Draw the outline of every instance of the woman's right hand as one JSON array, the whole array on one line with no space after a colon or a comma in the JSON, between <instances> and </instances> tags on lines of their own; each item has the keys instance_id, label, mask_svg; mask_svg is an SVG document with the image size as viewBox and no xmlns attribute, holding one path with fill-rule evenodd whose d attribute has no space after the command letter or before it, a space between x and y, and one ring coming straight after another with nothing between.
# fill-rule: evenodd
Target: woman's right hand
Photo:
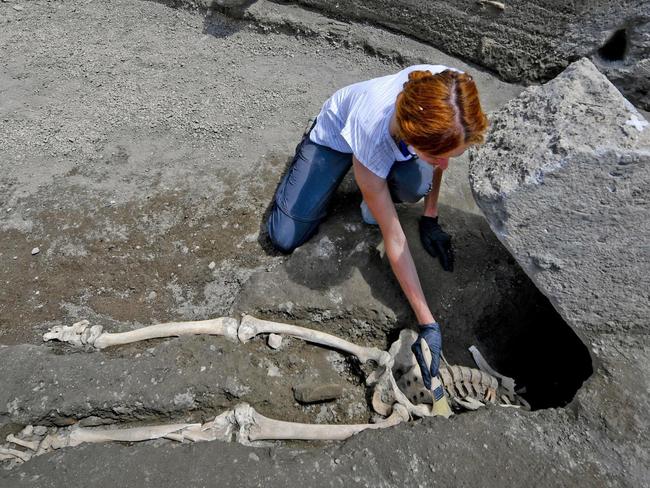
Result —
<instances>
[{"instance_id":1,"label":"woman's right hand","mask_svg":"<svg viewBox=\"0 0 650 488\"><path fill-rule=\"evenodd\" d=\"M432 384L432 379L438 375L439 370L442 341L440 327L436 321L428 324L419 325L419 333L416 341L412 344L411 349L416 358L418 364L420 368L424 385L427 389L431 390ZM441 385L438 382L438 386L433 390L433 394L436 401L441 399L444 393ZM427 358L423 350L423 342L428 348L431 354L430 363L428 364Z\"/></svg>"},{"instance_id":2,"label":"woman's right hand","mask_svg":"<svg viewBox=\"0 0 650 488\"><path fill-rule=\"evenodd\" d=\"M353 156L353 166L355 178L370 211L377 221L383 237L386 254L395 275L419 323L429 323L435 322L425 298L413 259L386 182L366 168L357 158Z\"/></svg>"}]
</instances>

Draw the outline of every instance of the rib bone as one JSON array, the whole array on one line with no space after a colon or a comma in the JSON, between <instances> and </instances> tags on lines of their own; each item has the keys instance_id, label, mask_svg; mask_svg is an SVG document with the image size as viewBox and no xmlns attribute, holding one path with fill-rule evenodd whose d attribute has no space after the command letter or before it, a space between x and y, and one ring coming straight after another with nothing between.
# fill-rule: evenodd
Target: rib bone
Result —
<instances>
[{"instance_id":1,"label":"rib bone","mask_svg":"<svg viewBox=\"0 0 650 488\"><path fill-rule=\"evenodd\" d=\"M501 386L507 392L508 398L512 401L514 401L516 397L515 388L515 383L512 378L502 375L494 370L487 362L476 347L473 344L469 349L469 351L472 355L475 362L480 370L498 379Z\"/></svg>"},{"instance_id":2,"label":"rib bone","mask_svg":"<svg viewBox=\"0 0 650 488\"><path fill-rule=\"evenodd\" d=\"M237 337L238 322L235 318L223 317L214 319L201 321L164 323L141 328L121 333L104 333L101 325L91 326L87 320L80 321L70 326L55 326L43 336L44 341L57 340L79 346L91 346L99 350L116 345L122 345L155 338L205 334L225 336L236 341Z\"/></svg>"},{"instance_id":3,"label":"rib bone","mask_svg":"<svg viewBox=\"0 0 650 488\"><path fill-rule=\"evenodd\" d=\"M373 347L362 347L333 335L308 328L275 322L258 319L248 315L244 315L240 324L238 334L239 339L245 343L257 335L264 333L271 333L292 336L309 342L326 346L349 353L355 356L363 363L372 360L381 366L385 366L391 360L390 355L386 352Z\"/></svg>"}]
</instances>

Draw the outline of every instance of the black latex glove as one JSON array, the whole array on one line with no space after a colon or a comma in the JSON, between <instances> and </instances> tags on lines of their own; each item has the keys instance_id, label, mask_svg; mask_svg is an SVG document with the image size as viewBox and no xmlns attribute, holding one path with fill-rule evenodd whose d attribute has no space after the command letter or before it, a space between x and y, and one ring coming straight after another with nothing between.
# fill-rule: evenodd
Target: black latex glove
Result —
<instances>
[{"instance_id":1,"label":"black latex glove","mask_svg":"<svg viewBox=\"0 0 650 488\"><path fill-rule=\"evenodd\" d=\"M437 321L433 323L419 326L419 333L418 337L411 347L411 349L416 358L418 364L420 368L424 385L427 389L431 390L432 382L431 380L438 375L439 370L441 347L442 341L440 327ZM421 342L422 338L425 341L431 353L431 364L427 366L422 350ZM443 389L440 384L433 392L434 397L436 401L441 399L443 395Z\"/></svg>"},{"instance_id":2,"label":"black latex glove","mask_svg":"<svg viewBox=\"0 0 650 488\"><path fill-rule=\"evenodd\" d=\"M451 236L442 229L438 222L438 217L433 217L421 216L419 223L420 236L423 247L432 257L438 257L442 268L446 271L453 271L454 257L454 253L451 244Z\"/></svg>"}]
</instances>

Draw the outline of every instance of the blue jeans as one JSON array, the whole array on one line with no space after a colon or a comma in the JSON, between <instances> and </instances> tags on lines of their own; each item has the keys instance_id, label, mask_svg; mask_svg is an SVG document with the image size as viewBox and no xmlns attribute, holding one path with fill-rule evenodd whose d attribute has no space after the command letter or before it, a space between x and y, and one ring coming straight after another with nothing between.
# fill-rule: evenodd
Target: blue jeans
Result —
<instances>
[{"instance_id":1,"label":"blue jeans","mask_svg":"<svg viewBox=\"0 0 650 488\"><path fill-rule=\"evenodd\" d=\"M274 246L284 252L291 252L314 235L327 213L327 207L339 185L352 165L352 154L343 153L312 142L307 133L298 145L292 164L280 183L276 192L274 204L267 222L269 236ZM417 202L430 190L433 173L433 166L414 157L410 160L394 164L387 178L388 187L394 202Z\"/></svg>"}]
</instances>

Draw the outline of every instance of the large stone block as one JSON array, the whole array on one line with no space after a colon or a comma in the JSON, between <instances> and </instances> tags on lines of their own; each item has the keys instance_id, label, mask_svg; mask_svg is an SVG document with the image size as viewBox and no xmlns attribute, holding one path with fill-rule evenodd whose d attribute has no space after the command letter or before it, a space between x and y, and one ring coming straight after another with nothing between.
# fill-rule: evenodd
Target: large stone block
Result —
<instances>
[{"instance_id":1,"label":"large stone block","mask_svg":"<svg viewBox=\"0 0 650 488\"><path fill-rule=\"evenodd\" d=\"M650 183L650 129L647 122L590 61L584 59L573 64L559 77L543 86L530 88L491 117L492 128L486 144L471 154L470 179L475 197L495 233L568 323L579 331L635 333L648 331L650 280L648 241L650 234L650 206L648 202Z\"/></svg>"},{"instance_id":2,"label":"large stone block","mask_svg":"<svg viewBox=\"0 0 650 488\"><path fill-rule=\"evenodd\" d=\"M543 86L528 89L491 117L492 128L486 144L470 155L470 181L476 200L493 230L556 309L589 346L594 365L594 373L579 391L569 408L577 420L571 430L594 429L602 439L598 447L604 459L613 456L630 462L625 471L647 479L648 455L640 446L648 446L648 418L650 382L646 373L650 360L648 337L650 310L650 256L648 245L650 234L650 205L647 198L650 185L650 128L647 122L590 61L583 59L573 64L560 76ZM563 355L552 346L538 367L543 371ZM561 342L551 331L547 334L560 346Z\"/></svg>"}]
</instances>

